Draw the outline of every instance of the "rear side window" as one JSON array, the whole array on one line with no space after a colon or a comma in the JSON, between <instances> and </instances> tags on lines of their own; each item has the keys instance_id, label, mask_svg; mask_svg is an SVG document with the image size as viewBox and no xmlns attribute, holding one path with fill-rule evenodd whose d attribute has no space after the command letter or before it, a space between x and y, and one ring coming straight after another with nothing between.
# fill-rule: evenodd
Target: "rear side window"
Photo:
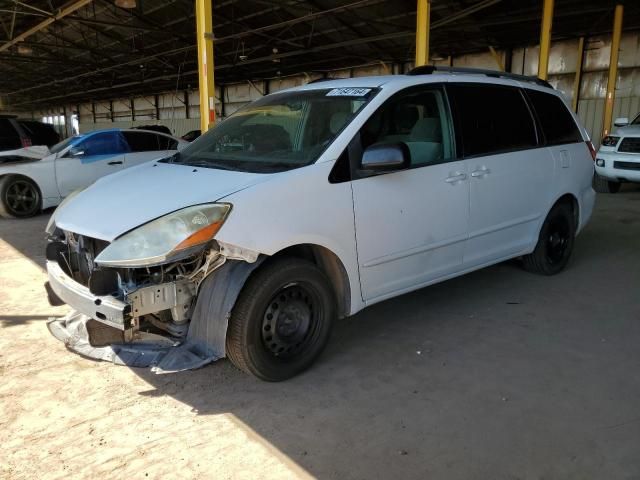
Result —
<instances>
[{"instance_id":1,"label":"rear side window","mask_svg":"<svg viewBox=\"0 0 640 480\"><path fill-rule=\"evenodd\" d=\"M132 152L156 151L160 150L158 139L158 135L153 133L140 131L141 132L124 131L123 134Z\"/></svg>"},{"instance_id":2,"label":"rear side window","mask_svg":"<svg viewBox=\"0 0 640 480\"><path fill-rule=\"evenodd\" d=\"M518 88L479 84L450 85L448 87L454 107L457 143L463 147L459 149L465 157L483 155L532 148L538 145L534 122L526 102Z\"/></svg>"},{"instance_id":3,"label":"rear side window","mask_svg":"<svg viewBox=\"0 0 640 480\"><path fill-rule=\"evenodd\" d=\"M541 126L547 145L557 145L561 144L582 142L583 140L579 130L572 116L563 101L557 96L533 90L527 90L527 94L532 104Z\"/></svg>"},{"instance_id":4,"label":"rear side window","mask_svg":"<svg viewBox=\"0 0 640 480\"><path fill-rule=\"evenodd\" d=\"M161 135L157 135L157 137L159 145L159 150L177 150L178 141L170 137Z\"/></svg>"}]
</instances>

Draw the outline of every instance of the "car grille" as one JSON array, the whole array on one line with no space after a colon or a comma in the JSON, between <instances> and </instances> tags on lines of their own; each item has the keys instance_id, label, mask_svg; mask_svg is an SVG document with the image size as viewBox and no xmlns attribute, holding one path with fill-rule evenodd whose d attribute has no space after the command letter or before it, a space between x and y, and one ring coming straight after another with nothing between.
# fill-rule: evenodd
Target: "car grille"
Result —
<instances>
[{"instance_id":1,"label":"car grille","mask_svg":"<svg viewBox=\"0 0 640 480\"><path fill-rule=\"evenodd\" d=\"M640 162L630 162L618 161L614 161L614 167L615 169L628 170L640 170Z\"/></svg>"},{"instance_id":2,"label":"car grille","mask_svg":"<svg viewBox=\"0 0 640 480\"><path fill-rule=\"evenodd\" d=\"M640 153L640 137L625 137L621 142L618 148L618 152L635 153Z\"/></svg>"}]
</instances>

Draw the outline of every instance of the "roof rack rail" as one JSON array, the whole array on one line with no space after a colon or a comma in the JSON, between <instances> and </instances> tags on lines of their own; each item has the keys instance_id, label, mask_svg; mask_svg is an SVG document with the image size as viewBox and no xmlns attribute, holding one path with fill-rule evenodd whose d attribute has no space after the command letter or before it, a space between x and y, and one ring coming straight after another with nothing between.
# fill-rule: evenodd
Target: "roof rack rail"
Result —
<instances>
[{"instance_id":1,"label":"roof rack rail","mask_svg":"<svg viewBox=\"0 0 640 480\"><path fill-rule=\"evenodd\" d=\"M448 67L428 65L424 65L415 68L408 72L407 75L423 75L443 72L444 73L461 73L483 75L496 78L503 78L532 83L549 88L553 88L548 82L537 77L517 74L499 71L473 68L457 67Z\"/></svg>"},{"instance_id":2,"label":"roof rack rail","mask_svg":"<svg viewBox=\"0 0 640 480\"><path fill-rule=\"evenodd\" d=\"M343 80L347 78L345 77L320 77L315 79L314 79L307 82L306 85L320 82L336 80Z\"/></svg>"}]
</instances>

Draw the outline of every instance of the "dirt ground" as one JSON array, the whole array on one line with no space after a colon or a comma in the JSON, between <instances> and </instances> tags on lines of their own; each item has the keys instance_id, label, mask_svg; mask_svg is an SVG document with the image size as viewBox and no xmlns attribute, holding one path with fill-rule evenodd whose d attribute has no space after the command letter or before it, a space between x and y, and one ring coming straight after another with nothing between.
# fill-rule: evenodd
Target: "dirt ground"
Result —
<instances>
[{"instance_id":1,"label":"dirt ground","mask_svg":"<svg viewBox=\"0 0 640 480\"><path fill-rule=\"evenodd\" d=\"M437 478L454 479L640 479L640 188L630 185L617 195L600 195L593 221L579 238L568 270L550 279L525 273L512 261L379 304L337 324L329 348L311 371L280 385L264 383L237 371L226 359L196 371L164 376L88 360L68 351L46 331L46 318L63 314L66 307L49 307L44 292L44 228L48 215L22 221L0 221L0 477L14 479L55 478L159 478L272 479L313 477L343 479Z\"/></svg>"}]
</instances>

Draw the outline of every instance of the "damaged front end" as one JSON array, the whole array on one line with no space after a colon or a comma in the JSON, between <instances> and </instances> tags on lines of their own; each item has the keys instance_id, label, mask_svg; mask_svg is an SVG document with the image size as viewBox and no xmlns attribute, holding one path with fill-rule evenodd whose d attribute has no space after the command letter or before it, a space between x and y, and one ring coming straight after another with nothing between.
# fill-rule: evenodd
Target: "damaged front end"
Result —
<instances>
[{"instance_id":1,"label":"damaged front end","mask_svg":"<svg viewBox=\"0 0 640 480\"><path fill-rule=\"evenodd\" d=\"M158 226L156 220L120 237L111 243L57 228L50 229L46 254L49 279L47 289L51 303L66 303L74 309L71 313L48 323L50 332L72 350L85 356L130 366L152 367L158 374L196 368L225 356L225 337L230 312L245 281L262 259L257 253L212 240L215 230L210 228L212 215L204 209L189 211L186 221L199 221L196 228L186 229L175 223L176 215ZM168 236L161 230L167 228L184 229L178 237L157 239L153 234ZM208 228L205 236L199 232ZM195 236L195 241L185 242Z\"/></svg>"}]
</instances>

